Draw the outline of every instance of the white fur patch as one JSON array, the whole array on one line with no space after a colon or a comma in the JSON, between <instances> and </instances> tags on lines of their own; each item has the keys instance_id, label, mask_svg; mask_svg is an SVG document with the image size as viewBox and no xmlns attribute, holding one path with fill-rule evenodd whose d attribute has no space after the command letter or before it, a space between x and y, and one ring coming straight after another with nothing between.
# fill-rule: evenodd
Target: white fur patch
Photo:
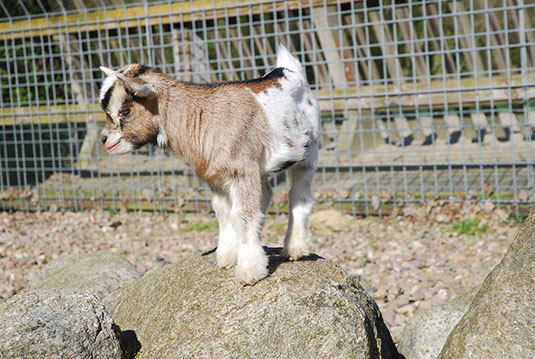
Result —
<instances>
[{"instance_id":1,"label":"white fur patch","mask_svg":"<svg viewBox=\"0 0 535 359\"><path fill-rule=\"evenodd\" d=\"M212 205L219 222L219 238L216 253L216 258L218 266L222 268L229 268L235 266L237 262L238 250L238 240L236 232L233 227L230 216L231 206L228 199L223 195L214 193L212 201Z\"/></svg>"},{"instance_id":2,"label":"white fur patch","mask_svg":"<svg viewBox=\"0 0 535 359\"><path fill-rule=\"evenodd\" d=\"M280 43L277 47L276 67L283 67L295 72L302 72L303 70L301 63L291 54L285 46Z\"/></svg>"},{"instance_id":3,"label":"white fur patch","mask_svg":"<svg viewBox=\"0 0 535 359\"><path fill-rule=\"evenodd\" d=\"M266 173L279 170L285 163L301 161L304 157L311 137L317 137L319 122L319 107L312 94L303 73L299 72L284 71L284 77L279 79L280 87L272 87L263 92L253 95L262 107L271 126L273 139L264 159Z\"/></svg>"},{"instance_id":4,"label":"white fur patch","mask_svg":"<svg viewBox=\"0 0 535 359\"><path fill-rule=\"evenodd\" d=\"M116 75L113 75L106 77L100 89L100 92L99 101L101 101L103 100L106 93L114 84L117 79L117 77Z\"/></svg>"},{"instance_id":5,"label":"white fur patch","mask_svg":"<svg viewBox=\"0 0 535 359\"><path fill-rule=\"evenodd\" d=\"M102 101L106 93L115 83L117 79L118 78L116 74L114 74L106 77L100 89L99 100ZM122 71L121 72L122 74L126 74L130 71L135 67L134 65L130 64Z\"/></svg>"},{"instance_id":6,"label":"white fur patch","mask_svg":"<svg viewBox=\"0 0 535 359\"><path fill-rule=\"evenodd\" d=\"M130 142L122 138L121 134L118 132L111 133L103 131L103 135L107 136L107 139L105 145L107 151L111 154L124 154L132 151L136 148ZM113 146L111 150L107 148L110 147ZM115 147L114 144L118 144Z\"/></svg>"},{"instance_id":7,"label":"white fur patch","mask_svg":"<svg viewBox=\"0 0 535 359\"><path fill-rule=\"evenodd\" d=\"M128 141L121 139L119 146L112 151L109 151L110 153L115 154L123 154L131 152L135 150L136 148L135 146Z\"/></svg>"},{"instance_id":8,"label":"white fur patch","mask_svg":"<svg viewBox=\"0 0 535 359\"><path fill-rule=\"evenodd\" d=\"M159 126L158 131L157 140L157 144L160 148L164 149L163 148L167 147L168 143L168 137L163 127L161 126Z\"/></svg>"}]
</instances>

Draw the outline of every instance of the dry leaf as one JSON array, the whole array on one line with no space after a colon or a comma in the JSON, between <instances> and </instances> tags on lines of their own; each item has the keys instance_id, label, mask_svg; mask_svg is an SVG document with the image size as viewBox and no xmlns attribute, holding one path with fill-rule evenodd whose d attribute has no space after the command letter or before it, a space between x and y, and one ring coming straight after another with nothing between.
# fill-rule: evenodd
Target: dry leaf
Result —
<instances>
[{"instance_id":1,"label":"dry leaf","mask_svg":"<svg viewBox=\"0 0 535 359\"><path fill-rule=\"evenodd\" d=\"M330 189L326 189L322 190L322 192L323 197L321 198L330 199L336 198L336 190Z\"/></svg>"},{"instance_id":2,"label":"dry leaf","mask_svg":"<svg viewBox=\"0 0 535 359\"><path fill-rule=\"evenodd\" d=\"M194 189L190 187L188 190L188 191L185 196L185 198L188 202L189 201L195 198L196 194L196 193Z\"/></svg>"},{"instance_id":3,"label":"dry leaf","mask_svg":"<svg viewBox=\"0 0 535 359\"><path fill-rule=\"evenodd\" d=\"M494 192L494 188L487 183L485 183L484 186L484 190L487 195L492 195Z\"/></svg>"},{"instance_id":4,"label":"dry leaf","mask_svg":"<svg viewBox=\"0 0 535 359\"><path fill-rule=\"evenodd\" d=\"M152 201L153 197L153 190L148 188L146 188L142 190L141 196L141 200Z\"/></svg>"},{"instance_id":5,"label":"dry leaf","mask_svg":"<svg viewBox=\"0 0 535 359\"><path fill-rule=\"evenodd\" d=\"M387 202L392 200L393 196L393 191L389 189L385 189L380 191L380 197L383 202Z\"/></svg>"},{"instance_id":6,"label":"dry leaf","mask_svg":"<svg viewBox=\"0 0 535 359\"><path fill-rule=\"evenodd\" d=\"M489 213L493 211L495 207L495 206L490 199L489 199L485 201L485 202L481 204L481 208L482 208L484 212Z\"/></svg>"},{"instance_id":7,"label":"dry leaf","mask_svg":"<svg viewBox=\"0 0 535 359\"><path fill-rule=\"evenodd\" d=\"M345 199L349 198L350 192L347 190L339 190L337 191L338 197L338 199Z\"/></svg>"},{"instance_id":8,"label":"dry leaf","mask_svg":"<svg viewBox=\"0 0 535 359\"><path fill-rule=\"evenodd\" d=\"M471 200L477 200L478 198L478 192L474 189L470 189L468 192L468 199Z\"/></svg>"},{"instance_id":9,"label":"dry leaf","mask_svg":"<svg viewBox=\"0 0 535 359\"><path fill-rule=\"evenodd\" d=\"M9 197L10 199L14 199L18 197L19 195L19 189L15 187L13 187L9 189Z\"/></svg>"},{"instance_id":10,"label":"dry leaf","mask_svg":"<svg viewBox=\"0 0 535 359\"><path fill-rule=\"evenodd\" d=\"M522 189L517 193L517 197L519 201L528 201L530 197L531 191L528 189Z\"/></svg>"},{"instance_id":11,"label":"dry leaf","mask_svg":"<svg viewBox=\"0 0 535 359\"><path fill-rule=\"evenodd\" d=\"M377 211L379 209L380 205L380 201L379 197L378 197L374 195L374 196L371 197L371 202L374 210Z\"/></svg>"},{"instance_id":12,"label":"dry leaf","mask_svg":"<svg viewBox=\"0 0 535 359\"><path fill-rule=\"evenodd\" d=\"M412 219L418 221L424 220L427 216L428 213L425 207L423 206L412 203L410 203L404 207L403 208L403 215Z\"/></svg>"},{"instance_id":13,"label":"dry leaf","mask_svg":"<svg viewBox=\"0 0 535 359\"><path fill-rule=\"evenodd\" d=\"M166 187L168 188L166 188L161 191L160 190L159 196L160 198L164 198L169 196L172 192L172 188Z\"/></svg>"}]
</instances>

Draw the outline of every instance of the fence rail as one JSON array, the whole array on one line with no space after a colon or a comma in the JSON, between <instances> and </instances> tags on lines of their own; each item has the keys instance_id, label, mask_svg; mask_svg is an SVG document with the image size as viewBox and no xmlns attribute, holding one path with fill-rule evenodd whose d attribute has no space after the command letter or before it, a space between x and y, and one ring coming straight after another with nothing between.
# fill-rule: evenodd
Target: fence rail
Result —
<instances>
[{"instance_id":1,"label":"fence rail","mask_svg":"<svg viewBox=\"0 0 535 359\"><path fill-rule=\"evenodd\" d=\"M99 65L115 68L134 62L145 63L185 81L207 82L248 79L262 75L274 65L276 42L284 42L305 65L307 77L320 103L322 114L320 165L314 182L319 205L335 203L344 211L355 214L381 214L406 203L428 199L492 201L498 205L512 205L517 215L534 206L535 106L535 3L518 0L438 1L271 1L263 0L243 1L203 0L132 3L92 1L48 1L27 2L7 0L0 9L0 73L1 91L0 102L0 208L30 210L52 206L76 209L100 208L165 211L200 210L208 206L208 188L183 161L149 147L122 157L108 157L96 139L104 118L98 104L98 87L103 78ZM272 180L279 193L272 210L285 210L286 175L282 174Z\"/></svg>"}]
</instances>

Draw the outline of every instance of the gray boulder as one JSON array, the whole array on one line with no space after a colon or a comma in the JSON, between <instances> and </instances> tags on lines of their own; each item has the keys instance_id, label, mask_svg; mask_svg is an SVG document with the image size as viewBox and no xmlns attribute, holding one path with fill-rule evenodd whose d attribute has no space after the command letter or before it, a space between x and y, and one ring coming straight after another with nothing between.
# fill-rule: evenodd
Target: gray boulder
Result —
<instances>
[{"instance_id":1,"label":"gray boulder","mask_svg":"<svg viewBox=\"0 0 535 359\"><path fill-rule=\"evenodd\" d=\"M449 334L465 313L479 288L475 288L469 292L458 296L453 301L418 312L410 319L404 329L398 346L398 350L402 355L408 359L436 359L445 343Z\"/></svg>"},{"instance_id":2,"label":"gray boulder","mask_svg":"<svg viewBox=\"0 0 535 359\"><path fill-rule=\"evenodd\" d=\"M103 251L89 254L70 254L61 256L44 266L37 278L35 278L29 286L34 289L47 288L66 288L87 290L95 294L97 297L102 298L116 290L122 286L129 284L139 279L141 275L131 263L127 259L116 253Z\"/></svg>"},{"instance_id":3,"label":"gray boulder","mask_svg":"<svg viewBox=\"0 0 535 359\"><path fill-rule=\"evenodd\" d=\"M518 233L501 261L485 279L481 288L475 297L466 313L453 330L439 356L440 359L483 358L535 358L535 217L535 213L532 213Z\"/></svg>"},{"instance_id":4,"label":"gray boulder","mask_svg":"<svg viewBox=\"0 0 535 359\"><path fill-rule=\"evenodd\" d=\"M397 358L397 352L376 304L366 292L336 264L316 256L310 256L299 262L287 262L278 255L279 250L268 250L271 275L253 286L242 287L236 281L232 270L222 270L217 268L214 254L193 257L148 273L132 285L122 288L105 299L104 303L121 328L135 333L142 347L138 358L343 358Z\"/></svg>"},{"instance_id":5,"label":"gray boulder","mask_svg":"<svg viewBox=\"0 0 535 359\"><path fill-rule=\"evenodd\" d=\"M0 303L0 358L61 358L74 359L99 358L106 359L122 357L118 334L118 330L111 317L96 296L88 292L81 292L63 289L41 289L20 294Z\"/></svg>"}]
</instances>

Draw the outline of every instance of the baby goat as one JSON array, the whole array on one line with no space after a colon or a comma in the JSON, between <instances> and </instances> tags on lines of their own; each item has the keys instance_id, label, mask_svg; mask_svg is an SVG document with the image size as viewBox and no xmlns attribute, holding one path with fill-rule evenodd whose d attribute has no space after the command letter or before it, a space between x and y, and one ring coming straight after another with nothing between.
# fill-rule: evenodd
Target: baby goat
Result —
<instances>
[{"instance_id":1,"label":"baby goat","mask_svg":"<svg viewBox=\"0 0 535 359\"><path fill-rule=\"evenodd\" d=\"M195 167L198 174L210 187L213 193L212 205L219 222L219 238L216 256L218 266L224 268L236 266L235 275L240 282L251 285L268 275L268 259L261 245L261 229L273 194L268 177L288 168L291 182L289 222L282 254L295 261L309 253L307 227L312 204L311 185L317 162L318 146L319 106L310 89L300 62L279 44L275 69L258 79L210 84L196 84L176 80L147 66L132 63L117 71L101 67L107 76L100 90L100 101L107 120L100 139L110 154L122 154L132 151L148 143L170 150Z\"/></svg>"}]
</instances>

